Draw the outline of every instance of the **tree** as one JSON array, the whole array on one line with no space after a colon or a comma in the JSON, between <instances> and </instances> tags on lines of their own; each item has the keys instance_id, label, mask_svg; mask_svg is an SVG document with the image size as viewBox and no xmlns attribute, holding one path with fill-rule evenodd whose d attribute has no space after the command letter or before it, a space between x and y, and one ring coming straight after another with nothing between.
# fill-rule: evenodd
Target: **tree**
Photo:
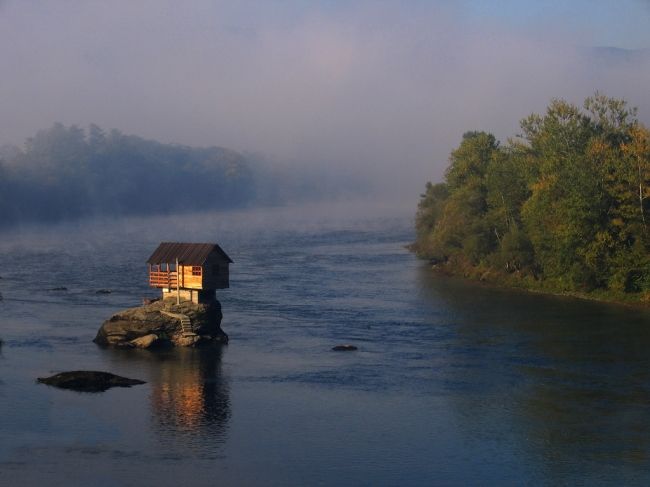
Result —
<instances>
[{"instance_id":1,"label":"tree","mask_svg":"<svg viewBox=\"0 0 650 487\"><path fill-rule=\"evenodd\" d=\"M620 293L646 293L650 302L650 236L648 232L650 197L650 132L636 120L636 108L630 108L626 102L597 93L585 101L582 108L562 100L552 100L543 116L534 114L521 121L521 136L502 147L490 133L468 132L451 155L445 183L428 186L418 209L417 230L418 242L424 242L428 255L447 259L450 266L465 270L468 263L478 269L532 275L544 286L555 290L588 291L599 288Z\"/></svg>"}]
</instances>

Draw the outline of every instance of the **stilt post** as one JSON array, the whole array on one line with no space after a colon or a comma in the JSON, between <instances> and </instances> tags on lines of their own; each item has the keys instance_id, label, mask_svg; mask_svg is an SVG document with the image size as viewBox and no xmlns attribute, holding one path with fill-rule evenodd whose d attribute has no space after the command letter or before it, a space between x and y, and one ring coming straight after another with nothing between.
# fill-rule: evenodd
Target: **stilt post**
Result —
<instances>
[{"instance_id":1,"label":"stilt post","mask_svg":"<svg viewBox=\"0 0 650 487\"><path fill-rule=\"evenodd\" d=\"M176 263L177 281L177 305L181 304L180 303L180 274L179 261L177 257L176 259Z\"/></svg>"}]
</instances>

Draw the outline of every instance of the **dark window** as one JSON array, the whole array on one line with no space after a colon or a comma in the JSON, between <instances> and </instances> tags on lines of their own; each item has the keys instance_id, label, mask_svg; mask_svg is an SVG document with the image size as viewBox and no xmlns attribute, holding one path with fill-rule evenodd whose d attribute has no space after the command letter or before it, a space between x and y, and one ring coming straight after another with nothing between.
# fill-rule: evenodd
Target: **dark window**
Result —
<instances>
[{"instance_id":1,"label":"dark window","mask_svg":"<svg viewBox=\"0 0 650 487\"><path fill-rule=\"evenodd\" d=\"M218 276L220 273L220 266L217 264L213 264L212 267L212 275L214 276Z\"/></svg>"},{"instance_id":2,"label":"dark window","mask_svg":"<svg viewBox=\"0 0 650 487\"><path fill-rule=\"evenodd\" d=\"M195 276L201 276L202 274L202 270L201 266L192 266L192 275Z\"/></svg>"}]
</instances>

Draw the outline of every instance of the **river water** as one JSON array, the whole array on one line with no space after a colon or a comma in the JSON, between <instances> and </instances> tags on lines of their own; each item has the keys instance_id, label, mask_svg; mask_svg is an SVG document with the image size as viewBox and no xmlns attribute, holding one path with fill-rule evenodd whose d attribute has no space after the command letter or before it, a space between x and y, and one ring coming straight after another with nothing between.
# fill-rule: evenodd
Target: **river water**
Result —
<instances>
[{"instance_id":1,"label":"river water","mask_svg":"<svg viewBox=\"0 0 650 487\"><path fill-rule=\"evenodd\" d=\"M503 290L435 275L403 247L413 239L411 212L405 208L334 205L310 208L287 208L92 222L20 229L0 235L0 335L4 340L0 358L0 485L401 485L647 485L650 481L650 312L631 308ZM217 350L120 351L100 348L91 342L103 319L154 294L146 285L146 259L161 240L218 241L233 259L230 289L218 291L231 344ZM147 381L145 385L95 394L66 391L35 383L35 377L76 369L102 370ZM331 347L345 342L359 346L356 352L332 352Z\"/></svg>"}]
</instances>

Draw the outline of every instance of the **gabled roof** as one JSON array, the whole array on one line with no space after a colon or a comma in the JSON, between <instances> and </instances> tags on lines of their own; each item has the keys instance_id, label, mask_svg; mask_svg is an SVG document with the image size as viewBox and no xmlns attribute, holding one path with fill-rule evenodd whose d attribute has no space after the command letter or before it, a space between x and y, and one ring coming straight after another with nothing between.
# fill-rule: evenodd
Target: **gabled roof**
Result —
<instances>
[{"instance_id":1,"label":"gabled roof","mask_svg":"<svg viewBox=\"0 0 650 487\"><path fill-rule=\"evenodd\" d=\"M180 265L203 265L211 253L216 252L222 257L230 263L233 263L229 256L223 251L219 245L211 243L190 243L162 242L149 258L146 263L150 264L173 263L178 259Z\"/></svg>"}]
</instances>

